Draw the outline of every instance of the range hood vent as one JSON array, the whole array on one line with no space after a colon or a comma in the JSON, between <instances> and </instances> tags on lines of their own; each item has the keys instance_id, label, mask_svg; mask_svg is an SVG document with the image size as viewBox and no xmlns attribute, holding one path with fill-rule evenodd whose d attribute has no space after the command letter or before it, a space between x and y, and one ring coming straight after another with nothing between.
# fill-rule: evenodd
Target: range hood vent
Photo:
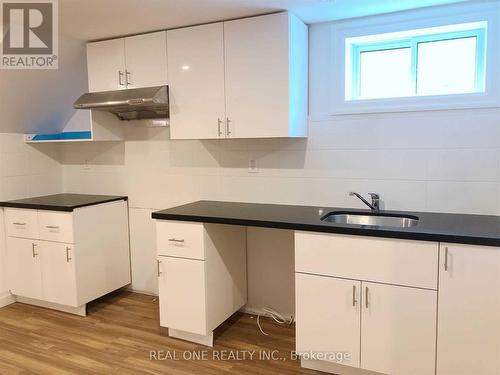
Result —
<instances>
[{"instance_id":1,"label":"range hood vent","mask_svg":"<svg viewBox=\"0 0 500 375\"><path fill-rule=\"evenodd\" d=\"M158 86L156 87L129 89L92 93L88 93L81 96L74 104L74 109L89 109L110 112L114 114L121 120L154 119L168 119L169 115L168 86Z\"/></svg>"}]
</instances>

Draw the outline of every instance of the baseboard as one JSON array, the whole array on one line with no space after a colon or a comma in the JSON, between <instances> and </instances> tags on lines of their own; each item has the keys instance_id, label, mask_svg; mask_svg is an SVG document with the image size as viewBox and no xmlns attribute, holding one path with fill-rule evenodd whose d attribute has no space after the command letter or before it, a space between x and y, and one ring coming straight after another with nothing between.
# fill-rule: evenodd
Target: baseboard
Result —
<instances>
[{"instance_id":1,"label":"baseboard","mask_svg":"<svg viewBox=\"0 0 500 375\"><path fill-rule=\"evenodd\" d=\"M256 316L259 315L264 316L262 317L269 315L262 309L264 308L257 308L246 306L245 306L238 310L244 313ZM288 320L294 319L294 315L293 314L285 313L278 311L281 315Z\"/></svg>"},{"instance_id":2,"label":"baseboard","mask_svg":"<svg viewBox=\"0 0 500 375\"><path fill-rule=\"evenodd\" d=\"M328 373L338 375L383 375L383 374L362 369L331 362L315 360L311 360L301 359L301 367L308 369Z\"/></svg>"},{"instance_id":3,"label":"baseboard","mask_svg":"<svg viewBox=\"0 0 500 375\"><path fill-rule=\"evenodd\" d=\"M7 291L8 292L1 293L0 296L0 308L4 307L11 304L15 302L15 297L12 295Z\"/></svg>"},{"instance_id":4,"label":"baseboard","mask_svg":"<svg viewBox=\"0 0 500 375\"><path fill-rule=\"evenodd\" d=\"M154 297L158 297L158 294L154 293L155 292L141 290L135 289L131 287L126 287L123 289L129 292L146 295Z\"/></svg>"},{"instance_id":5,"label":"baseboard","mask_svg":"<svg viewBox=\"0 0 500 375\"><path fill-rule=\"evenodd\" d=\"M201 335L172 329L168 328L168 336L172 337L190 342L192 342L206 346L213 347L213 332L207 335Z\"/></svg>"},{"instance_id":6,"label":"baseboard","mask_svg":"<svg viewBox=\"0 0 500 375\"><path fill-rule=\"evenodd\" d=\"M16 299L17 302L36 306L44 308L56 310L76 315L84 317L87 316L86 309L86 304L78 307L74 307L62 305L44 301L23 297L17 296Z\"/></svg>"}]
</instances>

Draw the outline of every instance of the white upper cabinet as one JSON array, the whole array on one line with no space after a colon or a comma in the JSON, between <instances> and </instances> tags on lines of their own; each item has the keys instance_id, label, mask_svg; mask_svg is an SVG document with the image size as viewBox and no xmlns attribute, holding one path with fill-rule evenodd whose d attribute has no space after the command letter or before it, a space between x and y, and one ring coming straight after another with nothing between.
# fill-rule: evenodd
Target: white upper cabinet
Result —
<instances>
[{"instance_id":1,"label":"white upper cabinet","mask_svg":"<svg viewBox=\"0 0 500 375\"><path fill-rule=\"evenodd\" d=\"M167 85L167 55L166 32L161 32L153 33L125 38L126 83L128 88L150 87L163 85Z\"/></svg>"},{"instance_id":2,"label":"white upper cabinet","mask_svg":"<svg viewBox=\"0 0 500 375\"><path fill-rule=\"evenodd\" d=\"M126 88L125 81L125 46L124 39L111 40L87 44L87 60L89 87L89 91L93 92L117 90Z\"/></svg>"},{"instance_id":3,"label":"white upper cabinet","mask_svg":"<svg viewBox=\"0 0 500 375\"><path fill-rule=\"evenodd\" d=\"M213 24L168 31L168 62L171 102L171 117L170 122L172 139L249 138L294 137L307 137L308 63L308 27L296 17L287 12Z\"/></svg>"},{"instance_id":4,"label":"white upper cabinet","mask_svg":"<svg viewBox=\"0 0 500 375\"><path fill-rule=\"evenodd\" d=\"M196 138L205 139L218 138L225 135L225 103L224 80L224 40L222 23L213 23L215 24L204 25L168 31L167 36L168 60L170 99L170 112L171 134L172 139L192 139Z\"/></svg>"},{"instance_id":5,"label":"white upper cabinet","mask_svg":"<svg viewBox=\"0 0 500 375\"><path fill-rule=\"evenodd\" d=\"M495 247L462 245L454 244L441 244L440 255L437 366L437 375L467 375L472 374L479 375L500 374L500 250Z\"/></svg>"},{"instance_id":6,"label":"white upper cabinet","mask_svg":"<svg viewBox=\"0 0 500 375\"><path fill-rule=\"evenodd\" d=\"M294 16L288 13L275 14L231 21L224 23L225 64L226 109L226 137L235 138L287 137L307 137L308 37L308 27Z\"/></svg>"},{"instance_id":7,"label":"white upper cabinet","mask_svg":"<svg viewBox=\"0 0 500 375\"><path fill-rule=\"evenodd\" d=\"M166 31L106 41L91 43L87 44L87 57L89 88L89 92L96 92L163 85L167 83L166 40Z\"/></svg>"}]
</instances>

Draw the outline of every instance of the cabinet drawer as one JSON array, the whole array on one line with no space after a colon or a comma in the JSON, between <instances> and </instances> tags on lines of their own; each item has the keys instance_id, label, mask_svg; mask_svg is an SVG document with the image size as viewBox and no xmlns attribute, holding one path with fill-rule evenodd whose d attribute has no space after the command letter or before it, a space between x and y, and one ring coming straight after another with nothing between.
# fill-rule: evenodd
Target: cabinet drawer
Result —
<instances>
[{"instance_id":1,"label":"cabinet drawer","mask_svg":"<svg viewBox=\"0 0 500 375\"><path fill-rule=\"evenodd\" d=\"M438 266L438 243L418 241L389 239L329 234L316 234L304 232L295 232L295 256L296 272L333 276L337 277L432 289L437 290Z\"/></svg>"},{"instance_id":2,"label":"cabinet drawer","mask_svg":"<svg viewBox=\"0 0 500 375\"><path fill-rule=\"evenodd\" d=\"M204 227L202 223L173 222L169 221L157 221L157 243L158 255L204 260L205 259L204 242Z\"/></svg>"},{"instance_id":3,"label":"cabinet drawer","mask_svg":"<svg viewBox=\"0 0 500 375\"><path fill-rule=\"evenodd\" d=\"M5 214L6 230L7 236L34 239L38 238L37 210L5 208Z\"/></svg>"},{"instance_id":4,"label":"cabinet drawer","mask_svg":"<svg viewBox=\"0 0 500 375\"><path fill-rule=\"evenodd\" d=\"M69 243L74 242L72 213L48 211L38 211L39 235L41 240ZM89 235L93 235L90 232Z\"/></svg>"}]
</instances>

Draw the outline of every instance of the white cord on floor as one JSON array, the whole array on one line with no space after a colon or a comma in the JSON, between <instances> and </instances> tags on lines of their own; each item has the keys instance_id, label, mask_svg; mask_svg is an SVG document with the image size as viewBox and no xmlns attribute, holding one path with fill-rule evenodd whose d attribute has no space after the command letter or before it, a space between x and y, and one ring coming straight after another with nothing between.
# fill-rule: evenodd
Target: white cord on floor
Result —
<instances>
[{"instance_id":1,"label":"white cord on floor","mask_svg":"<svg viewBox=\"0 0 500 375\"><path fill-rule=\"evenodd\" d=\"M293 315L290 319L287 320L283 315L276 311L270 308L263 308L263 313L261 312L260 311L257 317L257 324L259 328L259 329L263 335L268 336L269 334L265 332L264 331L260 323L260 318L262 315L271 317L276 323L284 325L285 324L291 325L294 323L294 319Z\"/></svg>"}]
</instances>

